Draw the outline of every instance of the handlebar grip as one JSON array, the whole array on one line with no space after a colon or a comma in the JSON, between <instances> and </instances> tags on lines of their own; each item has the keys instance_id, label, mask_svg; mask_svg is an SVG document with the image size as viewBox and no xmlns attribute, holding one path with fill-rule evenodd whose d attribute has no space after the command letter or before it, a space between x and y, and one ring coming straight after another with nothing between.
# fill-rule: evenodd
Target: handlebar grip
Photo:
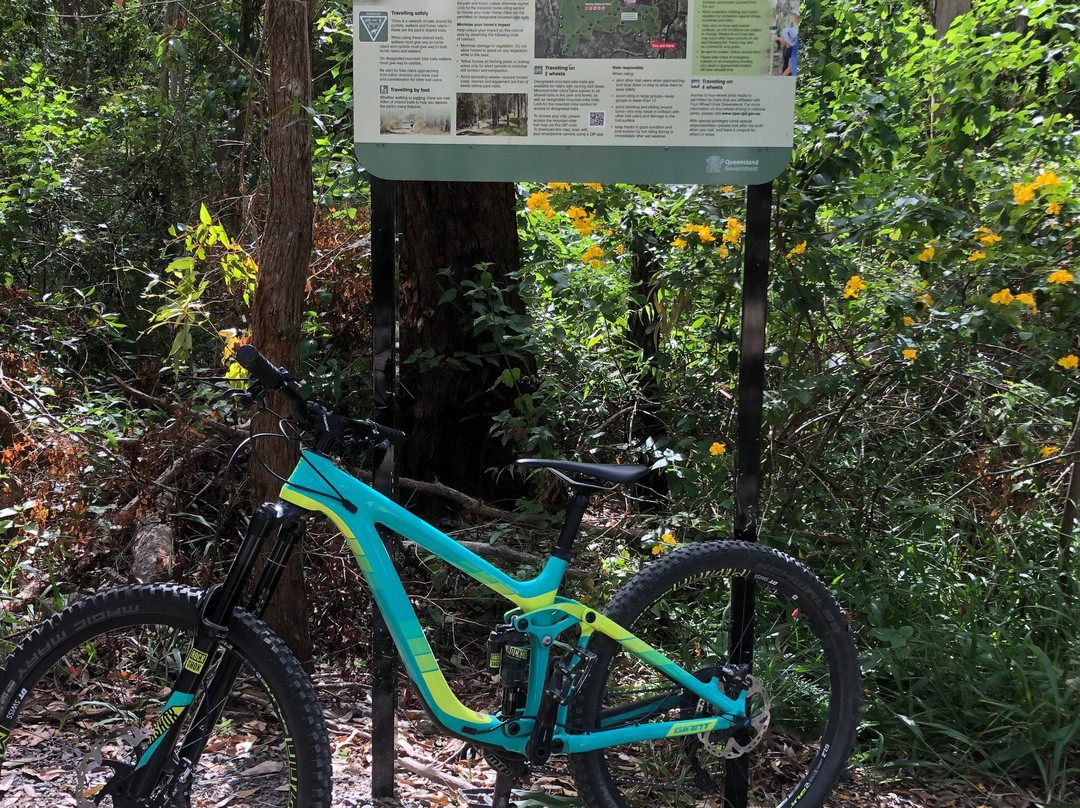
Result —
<instances>
[{"instance_id":1,"label":"handlebar grip","mask_svg":"<svg viewBox=\"0 0 1080 808\"><path fill-rule=\"evenodd\" d=\"M376 431L381 439L387 441L392 445L397 446L402 445L406 440L406 434L402 431L385 426L372 422L374 424Z\"/></svg>"},{"instance_id":2,"label":"handlebar grip","mask_svg":"<svg viewBox=\"0 0 1080 808\"><path fill-rule=\"evenodd\" d=\"M248 344L239 347L236 351L235 356L237 363L247 370L250 375L266 388L271 389L276 389L283 384L285 380L280 370L274 367L258 350L255 346Z\"/></svg>"},{"instance_id":3,"label":"handlebar grip","mask_svg":"<svg viewBox=\"0 0 1080 808\"><path fill-rule=\"evenodd\" d=\"M289 402L296 420L303 424L309 424L312 417L307 403L302 396L286 383L286 378L282 371L275 367L252 345L243 345L236 350L236 361L249 372L250 376L256 380L266 389L278 391Z\"/></svg>"}]
</instances>

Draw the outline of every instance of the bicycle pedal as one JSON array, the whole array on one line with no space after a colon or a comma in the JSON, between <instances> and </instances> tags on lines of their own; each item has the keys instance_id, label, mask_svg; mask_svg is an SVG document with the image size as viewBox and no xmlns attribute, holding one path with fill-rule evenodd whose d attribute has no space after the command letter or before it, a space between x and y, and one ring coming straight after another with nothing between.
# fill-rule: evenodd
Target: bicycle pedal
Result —
<instances>
[{"instance_id":1,"label":"bicycle pedal","mask_svg":"<svg viewBox=\"0 0 1080 808\"><path fill-rule=\"evenodd\" d=\"M548 691L560 705L568 705L580 691L581 686L591 671L596 659L595 653L583 648L574 648L570 665L563 659L556 660L553 664L553 670L559 675L549 677Z\"/></svg>"}]
</instances>

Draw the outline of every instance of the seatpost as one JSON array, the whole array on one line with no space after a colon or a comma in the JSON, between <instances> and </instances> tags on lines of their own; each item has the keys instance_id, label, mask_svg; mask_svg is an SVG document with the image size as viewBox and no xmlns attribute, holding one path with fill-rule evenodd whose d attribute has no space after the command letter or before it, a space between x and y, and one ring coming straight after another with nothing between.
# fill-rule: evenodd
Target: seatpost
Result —
<instances>
[{"instance_id":1,"label":"seatpost","mask_svg":"<svg viewBox=\"0 0 1080 808\"><path fill-rule=\"evenodd\" d=\"M587 508L592 491L592 489L585 489L574 485L575 496L567 512L560 536L552 553L553 556L562 560L569 561L572 555L572 548L584 514Z\"/></svg>"}]
</instances>

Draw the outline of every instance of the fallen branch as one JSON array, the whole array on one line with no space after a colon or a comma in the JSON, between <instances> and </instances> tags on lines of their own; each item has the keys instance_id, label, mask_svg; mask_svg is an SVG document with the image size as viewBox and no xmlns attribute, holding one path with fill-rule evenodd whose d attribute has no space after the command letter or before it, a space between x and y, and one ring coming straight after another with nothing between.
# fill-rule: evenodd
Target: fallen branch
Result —
<instances>
[{"instance_id":1,"label":"fallen branch","mask_svg":"<svg viewBox=\"0 0 1080 808\"><path fill-rule=\"evenodd\" d=\"M466 512L479 517L504 522L541 525L540 518L532 514L522 514L497 508L489 505L480 500L439 482L430 482L401 477L399 483L403 489L441 497L462 505ZM637 528L628 528L610 524L598 524L586 518L582 523L582 529L591 533L612 536L623 541L638 541L647 534L648 530Z\"/></svg>"},{"instance_id":2,"label":"fallen branch","mask_svg":"<svg viewBox=\"0 0 1080 808\"><path fill-rule=\"evenodd\" d=\"M130 573L134 578L144 583L165 580L171 571L175 536L172 524L172 515L176 508L176 496L167 490L152 501L152 507L144 509L136 517L134 535L131 546L132 560Z\"/></svg>"},{"instance_id":3,"label":"fallen branch","mask_svg":"<svg viewBox=\"0 0 1080 808\"><path fill-rule=\"evenodd\" d=\"M151 487L160 491L168 491L171 486L189 464L196 462L213 450L221 445L220 439L215 436L207 438L193 449L175 460L166 470L150 483ZM134 518L140 505L143 501L144 494L140 493L128 502L118 513L113 521L115 525L126 526Z\"/></svg>"},{"instance_id":4,"label":"fallen branch","mask_svg":"<svg viewBox=\"0 0 1080 808\"><path fill-rule=\"evenodd\" d=\"M402 488L419 493L437 496L455 502L460 505L468 512L480 517L499 521L525 523L538 521L536 517L531 515L524 515L491 506L478 499L450 487L438 481L430 482L406 478L400 478L399 482Z\"/></svg>"},{"instance_id":5,"label":"fallen branch","mask_svg":"<svg viewBox=\"0 0 1080 808\"><path fill-rule=\"evenodd\" d=\"M473 788L473 784L457 776L441 771L433 766L409 757L397 757L396 764L400 767L433 782L452 788L460 790Z\"/></svg>"},{"instance_id":6,"label":"fallen branch","mask_svg":"<svg viewBox=\"0 0 1080 808\"><path fill-rule=\"evenodd\" d=\"M175 416L184 416L214 431L234 439L245 439L248 435L245 425L234 426L209 418L205 412L198 411L178 402L162 399L141 391L125 382L115 375L111 375L114 383L131 395L149 405Z\"/></svg>"},{"instance_id":7,"label":"fallen branch","mask_svg":"<svg viewBox=\"0 0 1080 808\"><path fill-rule=\"evenodd\" d=\"M482 557L500 559L523 565L529 565L538 567L542 566L546 559L502 545L498 545L474 541L461 541L460 545ZM565 573L565 577L578 580L582 580L590 577L591 572L572 568L568 568Z\"/></svg>"}]
</instances>

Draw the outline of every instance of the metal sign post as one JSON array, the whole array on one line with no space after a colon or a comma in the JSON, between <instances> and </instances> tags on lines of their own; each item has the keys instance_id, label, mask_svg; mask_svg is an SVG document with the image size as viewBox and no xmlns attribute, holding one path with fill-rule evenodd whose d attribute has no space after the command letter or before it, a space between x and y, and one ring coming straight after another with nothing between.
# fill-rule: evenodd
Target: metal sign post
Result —
<instances>
[{"instance_id":1,"label":"metal sign post","mask_svg":"<svg viewBox=\"0 0 1080 808\"><path fill-rule=\"evenodd\" d=\"M372 335L374 420L397 429L396 375L396 344L398 288L396 259L395 182L371 177L371 267L372 289ZM372 795L377 799L392 798L394 794L396 651L384 619L377 607L373 607L372 651ZM390 446L377 460L374 472L373 487L387 497L396 500L398 485L394 447Z\"/></svg>"},{"instance_id":2,"label":"metal sign post","mask_svg":"<svg viewBox=\"0 0 1080 808\"><path fill-rule=\"evenodd\" d=\"M733 535L736 540L758 541L758 504L760 488L760 465L764 383L764 361L770 239L771 183L748 186L744 258L740 356L737 399L735 501ZM730 662L751 665L753 660L755 584L747 579L735 578L731 597ZM728 808L747 808L749 783L748 758L744 755L727 761L723 804Z\"/></svg>"}]
</instances>

